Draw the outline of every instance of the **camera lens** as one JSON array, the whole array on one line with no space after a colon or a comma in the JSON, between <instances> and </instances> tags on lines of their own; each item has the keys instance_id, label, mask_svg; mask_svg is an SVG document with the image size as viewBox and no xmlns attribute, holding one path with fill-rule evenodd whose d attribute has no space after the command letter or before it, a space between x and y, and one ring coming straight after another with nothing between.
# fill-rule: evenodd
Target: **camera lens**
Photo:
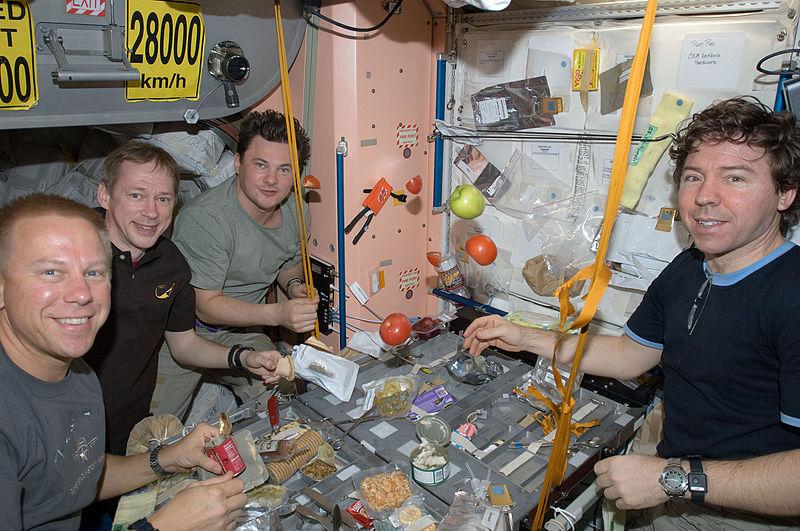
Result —
<instances>
[{"instance_id":1,"label":"camera lens","mask_svg":"<svg viewBox=\"0 0 800 531\"><path fill-rule=\"evenodd\" d=\"M244 80L248 77L250 69L249 61L244 56L238 55L230 56L224 61L223 68L224 76L229 80L235 82L239 82Z\"/></svg>"}]
</instances>

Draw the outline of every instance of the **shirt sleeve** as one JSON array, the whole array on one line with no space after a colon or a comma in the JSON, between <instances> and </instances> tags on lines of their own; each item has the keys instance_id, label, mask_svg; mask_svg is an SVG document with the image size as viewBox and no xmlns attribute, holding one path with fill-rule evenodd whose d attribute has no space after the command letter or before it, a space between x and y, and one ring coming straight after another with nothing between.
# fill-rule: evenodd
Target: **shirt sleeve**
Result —
<instances>
[{"instance_id":1,"label":"shirt sleeve","mask_svg":"<svg viewBox=\"0 0 800 531\"><path fill-rule=\"evenodd\" d=\"M777 325L776 344L780 367L779 385L780 389L780 418L782 423L800 429L800 309L795 302L790 302L781 323Z\"/></svg>"},{"instance_id":2,"label":"shirt sleeve","mask_svg":"<svg viewBox=\"0 0 800 531\"><path fill-rule=\"evenodd\" d=\"M189 264L191 271L191 285L197 288L214 291L219 291L223 289L227 271L230 264L230 250L223 237L224 229L218 220L202 211L198 210L185 209L176 217L175 228L172 239Z\"/></svg>"},{"instance_id":3,"label":"shirt sleeve","mask_svg":"<svg viewBox=\"0 0 800 531\"><path fill-rule=\"evenodd\" d=\"M16 454L9 444L5 434L0 433L0 509L3 515L3 528L10 529L22 529L22 484L17 479Z\"/></svg>"},{"instance_id":4,"label":"shirt sleeve","mask_svg":"<svg viewBox=\"0 0 800 531\"><path fill-rule=\"evenodd\" d=\"M196 310L196 303L194 290L189 281L190 276L187 270L186 281L182 285L178 292L169 315L165 330L168 331L180 332L194 329Z\"/></svg>"},{"instance_id":5,"label":"shirt sleeve","mask_svg":"<svg viewBox=\"0 0 800 531\"><path fill-rule=\"evenodd\" d=\"M302 257L302 253L299 241L299 233L295 206L293 203L290 209L292 218L291 229L288 234L286 244L286 248L295 251L290 259L285 262L281 269L289 269L301 262ZM304 215L306 240L308 241L310 238L311 214L307 203L303 200L303 209ZM294 201L291 197L289 201Z\"/></svg>"},{"instance_id":6,"label":"shirt sleeve","mask_svg":"<svg viewBox=\"0 0 800 531\"><path fill-rule=\"evenodd\" d=\"M642 301L624 326L624 333L637 343L651 348L664 349L664 288L665 281L663 276L668 271L668 267L653 282L645 293Z\"/></svg>"}]
</instances>

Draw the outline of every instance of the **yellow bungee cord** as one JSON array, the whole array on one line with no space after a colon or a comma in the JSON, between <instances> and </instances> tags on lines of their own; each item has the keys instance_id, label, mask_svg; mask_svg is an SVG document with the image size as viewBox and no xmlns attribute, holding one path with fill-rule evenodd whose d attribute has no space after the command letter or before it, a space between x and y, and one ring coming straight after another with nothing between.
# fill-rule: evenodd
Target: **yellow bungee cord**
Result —
<instances>
[{"instance_id":1,"label":"yellow bungee cord","mask_svg":"<svg viewBox=\"0 0 800 531\"><path fill-rule=\"evenodd\" d=\"M308 298L312 299L317 295L313 283L310 256L308 250L308 242L302 196L302 186L297 148L296 137L289 79L288 62L286 56L285 40L282 22L280 0L275 0L274 7L282 95L287 132L287 137L290 154L294 186L294 196L296 208L303 274ZM319 322L315 321L314 337L319 339Z\"/></svg>"},{"instance_id":2,"label":"yellow bungee cord","mask_svg":"<svg viewBox=\"0 0 800 531\"><path fill-rule=\"evenodd\" d=\"M604 261L623 190L634 123L644 75L658 0L648 0L636 51L627 84L613 160L609 192L602 225L600 240L594 263L584 268L555 291L560 303L560 329L562 333L554 348L552 365L556 383L562 400L554 413L557 417L556 434L544 481L542 486L532 529L540 529L548 506L549 493L554 485L561 483L566 469L574 401L572 391L587 339L588 326L595 314L600 301L612 275ZM564 385L556 365L556 354L569 330L580 330L569 377ZM569 292L574 283L590 279L590 287L579 315L567 325L567 319L576 312L569 300Z\"/></svg>"}]
</instances>

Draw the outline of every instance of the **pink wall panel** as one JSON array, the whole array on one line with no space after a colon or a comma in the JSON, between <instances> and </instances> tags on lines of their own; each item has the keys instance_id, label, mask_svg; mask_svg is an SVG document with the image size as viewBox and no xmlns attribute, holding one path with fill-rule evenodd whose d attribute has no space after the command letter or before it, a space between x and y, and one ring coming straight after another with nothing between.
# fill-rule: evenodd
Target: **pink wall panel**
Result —
<instances>
[{"instance_id":1,"label":"pink wall panel","mask_svg":"<svg viewBox=\"0 0 800 531\"><path fill-rule=\"evenodd\" d=\"M353 37L345 30L332 31L326 22L320 22L312 147L311 171L321 180L322 190L312 198L312 254L335 265L337 261L335 150L340 137L346 137L350 151L345 159L345 224L358 212L365 196L361 189L370 188L383 176L397 191L402 191L406 181L419 173L423 180L423 191L417 196L409 194L406 205L395 205L391 199L372 221L366 234L356 246L351 243L357 228L345 238L347 283L357 281L369 295L374 271L383 270L385 287L370 296L369 306L381 315L400 310L410 316L435 313L436 303L426 294L435 274L428 266L425 256L427 250L438 250L439 219L432 215L432 144L428 144L427 137L432 128L435 54L440 51L444 33L443 21L435 19L420 0L405 0L400 11L379 32L367 37ZM344 23L361 27L374 25L387 14L379 2L367 0L322 8L325 14ZM408 148L407 158L396 140L400 123L418 128L417 145ZM347 303L347 316L376 319L351 296ZM358 321L351 321L361 328L376 328ZM420 283L410 288L416 275ZM401 276L406 285L401 288Z\"/></svg>"}]
</instances>

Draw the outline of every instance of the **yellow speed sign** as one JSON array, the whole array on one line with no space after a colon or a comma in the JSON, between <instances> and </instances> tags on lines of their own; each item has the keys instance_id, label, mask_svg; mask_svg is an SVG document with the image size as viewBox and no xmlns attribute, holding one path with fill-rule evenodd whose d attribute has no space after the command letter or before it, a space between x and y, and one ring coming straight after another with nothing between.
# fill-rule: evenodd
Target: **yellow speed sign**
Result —
<instances>
[{"instance_id":1,"label":"yellow speed sign","mask_svg":"<svg viewBox=\"0 0 800 531\"><path fill-rule=\"evenodd\" d=\"M151 0L128 0L126 18L127 22L126 39L130 64L140 72L139 81L126 83L126 101L154 100L159 101L172 101L180 99L198 99L202 74L205 28L200 5L194 2Z\"/></svg>"},{"instance_id":2,"label":"yellow speed sign","mask_svg":"<svg viewBox=\"0 0 800 531\"><path fill-rule=\"evenodd\" d=\"M38 102L38 87L36 75L35 47L32 18L27 0L0 0L0 110L28 110Z\"/></svg>"}]
</instances>

